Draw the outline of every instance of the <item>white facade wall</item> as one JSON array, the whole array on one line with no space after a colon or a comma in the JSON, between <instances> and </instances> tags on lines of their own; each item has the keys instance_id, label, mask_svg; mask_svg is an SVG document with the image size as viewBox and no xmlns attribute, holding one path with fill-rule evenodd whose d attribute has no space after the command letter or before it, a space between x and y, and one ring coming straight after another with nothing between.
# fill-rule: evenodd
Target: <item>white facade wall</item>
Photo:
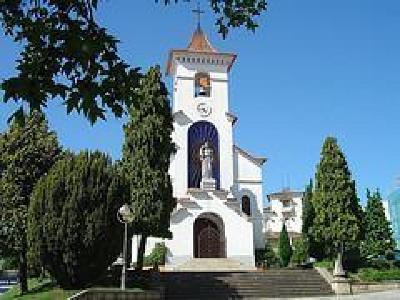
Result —
<instances>
[{"instance_id":1,"label":"white facade wall","mask_svg":"<svg viewBox=\"0 0 400 300\"><path fill-rule=\"evenodd\" d=\"M206 68L202 64L190 63L177 63L176 70L173 79L174 84L173 105L173 112L175 116L175 122L173 139L178 146L178 151L171 166L171 176L173 180L174 193L176 197L181 197L185 195L187 191L187 174L182 174L182 170L187 170L188 158L187 138L188 131L191 125L198 121L207 121L213 124L217 128L219 136L220 156L220 168L221 172L220 181L220 189L230 190L233 185L233 155L232 151L233 139L232 124L226 114L229 112L228 105L228 80L227 65ZM206 72L210 75L211 83L211 97L194 97L194 82L195 74L199 72ZM211 114L206 117L200 116L197 107L201 103L206 103L211 109Z\"/></svg>"},{"instance_id":2,"label":"white facade wall","mask_svg":"<svg viewBox=\"0 0 400 300\"><path fill-rule=\"evenodd\" d=\"M263 231L263 207L262 176L262 168L261 164L263 161L252 160L244 151L237 147L234 147L234 172L235 182L234 193L239 202L243 196L247 196L250 198L251 216L249 219L253 222L254 232L254 244L256 249L264 248L265 243Z\"/></svg>"},{"instance_id":3,"label":"white facade wall","mask_svg":"<svg viewBox=\"0 0 400 300\"><path fill-rule=\"evenodd\" d=\"M173 240L167 240L166 244L170 251L168 255L167 261L170 266L175 266L186 262L194 257L193 240L193 230L195 220L201 215L213 213L220 217L223 221L226 247L226 257L238 260L244 265L254 266L253 226L251 221L245 219L236 212L228 207L223 203L223 199L212 193L206 195L211 198L206 200L203 194L193 199L193 203L181 204L177 212L173 216L171 220L171 230L174 236ZM204 197L201 201L199 197Z\"/></svg>"},{"instance_id":4,"label":"white facade wall","mask_svg":"<svg viewBox=\"0 0 400 300\"><path fill-rule=\"evenodd\" d=\"M289 232L300 234L302 231L302 220L303 202L302 193L296 192L292 193L292 192L287 191L282 193L286 196L270 196L270 204L268 209L265 213L264 232L267 233L273 233L278 234L281 232L284 221ZM291 201L291 206L284 207L282 200L290 197ZM294 194L297 196L287 196L289 194Z\"/></svg>"}]
</instances>

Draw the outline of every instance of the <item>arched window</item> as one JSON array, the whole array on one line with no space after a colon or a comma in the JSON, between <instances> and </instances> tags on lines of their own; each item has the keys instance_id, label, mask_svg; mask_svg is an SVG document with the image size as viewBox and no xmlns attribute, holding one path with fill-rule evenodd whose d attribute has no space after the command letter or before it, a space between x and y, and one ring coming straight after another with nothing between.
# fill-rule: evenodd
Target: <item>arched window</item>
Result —
<instances>
[{"instance_id":1,"label":"arched window","mask_svg":"<svg viewBox=\"0 0 400 300\"><path fill-rule=\"evenodd\" d=\"M188 131L188 188L199 188L202 177L202 171L200 157L200 147L208 141L213 149L214 154L214 158L212 164L212 175L216 182L216 189L219 189L220 185L220 178L219 155L219 144L218 131L212 123L205 121L199 121L193 124L192 124Z\"/></svg>"},{"instance_id":2,"label":"arched window","mask_svg":"<svg viewBox=\"0 0 400 300\"><path fill-rule=\"evenodd\" d=\"M246 195L242 197L242 212L246 214L247 216L251 216L251 209L250 198Z\"/></svg>"},{"instance_id":3,"label":"arched window","mask_svg":"<svg viewBox=\"0 0 400 300\"><path fill-rule=\"evenodd\" d=\"M195 76L195 97L210 97L211 93L211 85L210 78L209 74L205 73L197 73Z\"/></svg>"}]
</instances>

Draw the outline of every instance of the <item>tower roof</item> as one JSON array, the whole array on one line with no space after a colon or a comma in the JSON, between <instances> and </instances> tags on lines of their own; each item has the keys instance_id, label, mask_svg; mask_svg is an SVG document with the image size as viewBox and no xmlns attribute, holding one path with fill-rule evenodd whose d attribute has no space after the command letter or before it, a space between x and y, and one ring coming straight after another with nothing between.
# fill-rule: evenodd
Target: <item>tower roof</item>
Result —
<instances>
[{"instance_id":1,"label":"tower roof","mask_svg":"<svg viewBox=\"0 0 400 300\"><path fill-rule=\"evenodd\" d=\"M189 44L186 48L182 49L171 49L169 52L169 56L167 64L167 68L166 73L171 74L174 63L174 56L178 56L188 54L202 55L216 57L222 57L223 60L226 61L227 65L228 73L236 58L236 54L232 53L222 52L217 51L211 44L208 39L198 23L197 29L193 33ZM215 62L212 60L213 64Z\"/></svg>"},{"instance_id":2,"label":"tower roof","mask_svg":"<svg viewBox=\"0 0 400 300\"><path fill-rule=\"evenodd\" d=\"M218 51L212 46L204 32L202 30L200 26L201 25L198 25L192 36L191 40L187 48L190 51L207 53L208 52L213 53L217 53Z\"/></svg>"}]
</instances>

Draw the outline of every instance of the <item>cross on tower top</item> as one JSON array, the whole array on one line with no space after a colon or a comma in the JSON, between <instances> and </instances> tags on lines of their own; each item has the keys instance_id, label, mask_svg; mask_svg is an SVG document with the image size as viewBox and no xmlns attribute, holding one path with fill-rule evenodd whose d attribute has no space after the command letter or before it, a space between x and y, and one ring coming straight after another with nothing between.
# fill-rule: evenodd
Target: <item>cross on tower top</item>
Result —
<instances>
[{"instance_id":1,"label":"cross on tower top","mask_svg":"<svg viewBox=\"0 0 400 300\"><path fill-rule=\"evenodd\" d=\"M191 11L197 15L197 22L198 28L200 28L200 24L201 14L205 13L202 9L201 11L200 5L200 1L197 1L197 8Z\"/></svg>"}]
</instances>

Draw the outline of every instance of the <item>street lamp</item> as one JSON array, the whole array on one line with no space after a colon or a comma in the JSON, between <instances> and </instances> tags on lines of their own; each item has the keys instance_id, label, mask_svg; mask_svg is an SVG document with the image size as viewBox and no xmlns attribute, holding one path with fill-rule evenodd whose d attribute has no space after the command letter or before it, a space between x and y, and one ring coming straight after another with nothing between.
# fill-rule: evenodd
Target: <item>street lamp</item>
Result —
<instances>
[{"instance_id":1,"label":"street lamp","mask_svg":"<svg viewBox=\"0 0 400 300\"><path fill-rule=\"evenodd\" d=\"M133 215L132 211L127 204L124 204L124 205L120 207L117 213L117 217L118 221L124 224L124 230L123 251L122 264L121 285L121 290L125 290L126 282L127 252L127 227L129 222L130 224L133 220Z\"/></svg>"}]
</instances>

